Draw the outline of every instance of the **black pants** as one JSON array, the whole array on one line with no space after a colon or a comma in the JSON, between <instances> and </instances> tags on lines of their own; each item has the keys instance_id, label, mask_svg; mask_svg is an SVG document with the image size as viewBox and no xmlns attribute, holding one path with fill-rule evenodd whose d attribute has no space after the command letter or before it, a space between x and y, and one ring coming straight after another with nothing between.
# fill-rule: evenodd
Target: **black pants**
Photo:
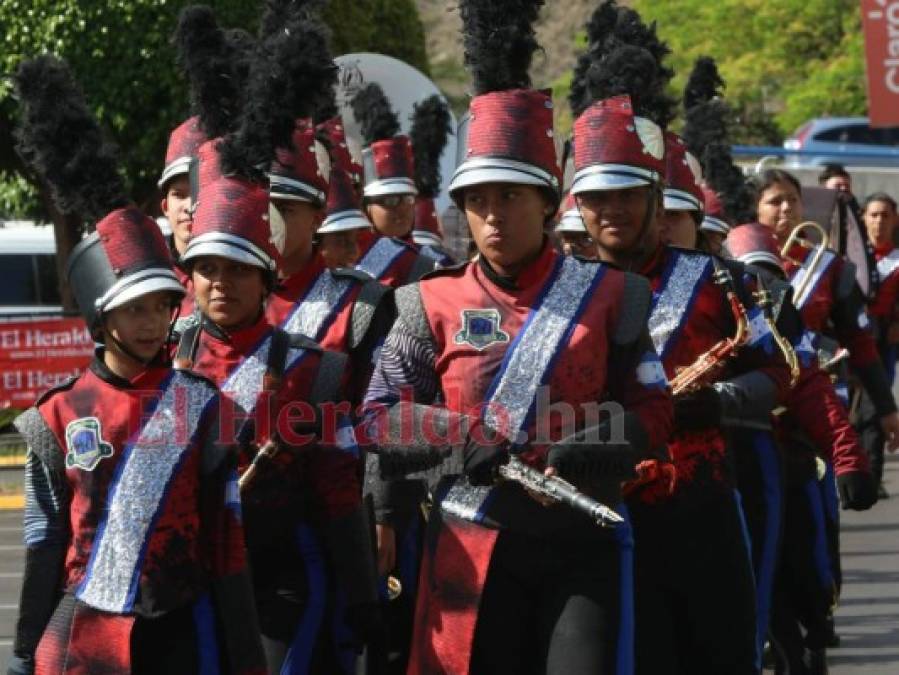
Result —
<instances>
[{"instance_id":1,"label":"black pants","mask_svg":"<svg viewBox=\"0 0 899 675\"><path fill-rule=\"evenodd\" d=\"M738 486L751 543L752 563L756 587L758 636L760 650L767 634L775 573L778 563L784 504L784 491L781 453L770 432L745 429L732 429L728 440L735 452Z\"/></svg>"},{"instance_id":2,"label":"black pants","mask_svg":"<svg viewBox=\"0 0 899 675\"><path fill-rule=\"evenodd\" d=\"M867 392L860 388L857 394L860 398L857 411L853 418L852 423L859 435L860 441L868 456L872 473L879 484L883 479L885 437L880 425L880 420L872 401Z\"/></svg>"},{"instance_id":3,"label":"black pants","mask_svg":"<svg viewBox=\"0 0 899 675\"><path fill-rule=\"evenodd\" d=\"M131 666L133 675L154 675L158 673L170 673L174 675L192 675L200 671L200 661L198 653L198 639L192 606L186 606L155 619L149 619L138 617L135 621L131 636Z\"/></svg>"},{"instance_id":4,"label":"black pants","mask_svg":"<svg viewBox=\"0 0 899 675\"><path fill-rule=\"evenodd\" d=\"M674 499L664 505L631 505L635 540L636 672L640 675L752 675L758 673L755 591L745 528L736 492L709 494L701 503Z\"/></svg>"},{"instance_id":5,"label":"black pants","mask_svg":"<svg viewBox=\"0 0 899 675\"><path fill-rule=\"evenodd\" d=\"M620 547L611 533L587 530L583 539L565 539L503 531L499 535L487 575L475 631L470 672L474 675L532 674L571 675L610 675L630 672L632 630L629 551L630 530L626 527L620 534L624 542Z\"/></svg>"},{"instance_id":6,"label":"black pants","mask_svg":"<svg viewBox=\"0 0 899 675\"><path fill-rule=\"evenodd\" d=\"M802 672L800 663L805 649L820 650L826 647L828 632L827 618L835 598L835 584L829 555L827 534L821 490L816 475L788 488L786 499L786 511L782 554L776 579L771 626L772 638L779 653L797 672Z\"/></svg>"}]
</instances>

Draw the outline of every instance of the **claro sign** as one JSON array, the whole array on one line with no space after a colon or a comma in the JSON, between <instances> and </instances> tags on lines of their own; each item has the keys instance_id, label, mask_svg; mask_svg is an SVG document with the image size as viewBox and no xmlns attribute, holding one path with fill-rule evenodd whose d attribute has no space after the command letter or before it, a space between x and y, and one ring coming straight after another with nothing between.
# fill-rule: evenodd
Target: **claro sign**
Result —
<instances>
[{"instance_id":1,"label":"claro sign","mask_svg":"<svg viewBox=\"0 0 899 675\"><path fill-rule=\"evenodd\" d=\"M861 5L865 40L870 124L875 127L899 126L899 0L862 0Z\"/></svg>"}]
</instances>

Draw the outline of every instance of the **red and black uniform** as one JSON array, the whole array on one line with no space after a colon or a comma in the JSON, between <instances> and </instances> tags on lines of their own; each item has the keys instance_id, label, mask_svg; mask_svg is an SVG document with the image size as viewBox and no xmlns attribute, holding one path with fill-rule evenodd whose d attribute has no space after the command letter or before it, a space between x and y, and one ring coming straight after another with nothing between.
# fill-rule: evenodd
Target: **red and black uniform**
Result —
<instances>
[{"instance_id":1,"label":"red and black uniform","mask_svg":"<svg viewBox=\"0 0 899 675\"><path fill-rule=\"evenodd\" d=\"M393 237L386 237L373 233L364 232L360 235L361 253L356 265L356 269L365 272L384 285L395 288L414 282L438 266L435 260L420 253L413 244L408 241Z\"/></svg>"},{"instance_id":2,"label":"red and black uniform","mask_svg":"<svg viewBox=\"0 0 899 675\"><path fill-rule=\"evenodd\" d=\"M315 254L308 264L300 271L281 282L269 299L266 308L266 315L270 323L288 332L304 335L318 342L322 348L347 354L350 358L349 381L344 391L354 406L359 404L371 377L377 348L381 345L394 319L394 314L389 289L360 271L342 268L328 270L321 255Z\"/></svg>"},{"instance_id":3,"label":"red and black uniform","mask_svg":"<svg viewBox=\"0 0 899 675\"><path fill-rule=\"evenodd\" d=\"M264 644L271 667L289 657L293 663L314 663L313 645L324 618L328 577L323 566L311 567L305 549L321 547L347 592L347 607L373 601L373 579L370 567L370 545L361 516L361 489L358 476L359 457L348 418L326 404L338 401L346 357L325 351L306 337L287 334L271 326L263 316L246 329L226 332L205 319L201 325L183 334L179 359L192 352L192 368L216 382L236 402L233 427L243 447L240 468L242 474L252 460L256 449L268 439L277 437L284 448L268 463L259 465L254 480L244 488L242 496L248 548Z\"/></svg>"},{"instance_id":4,"label":"red and black uniform","mask_svg":"<svg viewBox=\"0 0 899 675\"><path fill-rule=\"evenodd\" d=\"M609 266L561 256L546 241L540 255L514 279L498 276L484 260L437 272L397 292L398 319L385 343L367 398L378 414L381 452L390 454L393 432L414 434L395 443L407 447L454 446L453 421L476 424L483 414L484 424L514 438L520 420L519 458L541 470L548 465L548 442L558 439L565 415L550 415L553 404L571 410L575 429L587 424L587 410L609 400L622 405L635 454L641 457L668 437L671 406L645 326L649 296L644 282ZM438 486L426 540L409 673L524 672L541 662L552 672L561 665L611 672L632 660L629 564L632 542L627 524L608 532L566 506L542 507L517 484L472 485L465 476L447 475ZM612 470L581 481L581 489L610 504L619 504L621 475ZM572 323L552 341L546 318L555 309ZM572 294L570 301L551 309L562 287ZM509 411L506 427L484 410ZM531 385L515 378L529 370Z\"/></svg>"},{"instance_id":5,"label":"red and black uniform","mask_svg":"<svg viewBox=\"0 0 899 675\"><path fill-rule=\"evenodd\" d=\"M219 443L219 395L213 384L199 377L152 365L130 381L116 376L103 364L101 352L82 376L46 394L15 422L27 442L25 538L28 549L15 654L35 657L36 673L136 672L202 672L209 668L223 672L266 672L255 632L255 614L249 589L236 480L236 457L232 446Z\"/></svg>"},{"instance_id":6,"label":"red and black uniform","mask_svg":"<svg viewBox=\"0 0 899 675\"><path fill-rule=\"evenodd\" d=\"M635 561L635 583L637 602L637 673L657 673L677 669L693 673L753 673L758 671L756 600L745 524L735 485L732 451L720 426L725 419L743 416L743 408L772 407L789 389L789 371L781 355L770 352L760 343L744 345L724 366L712 387L675 398L675 434L667 445L672 469L654 466L648 482L639 481L630 493L629 503L639 544ZM653 291L653 307L649 321L650 332L669 379L676 376L679 368L690 366L716 343L735 334L737 321L725 293L729 286L750 314L756 309L742 282L742 268L699 253L661 246L641 271L649 280ZM715 281L718 270L729 273L725 286ZM722 625L721 616L728 616L727 626Z\"/></svg>"}]
</instances>

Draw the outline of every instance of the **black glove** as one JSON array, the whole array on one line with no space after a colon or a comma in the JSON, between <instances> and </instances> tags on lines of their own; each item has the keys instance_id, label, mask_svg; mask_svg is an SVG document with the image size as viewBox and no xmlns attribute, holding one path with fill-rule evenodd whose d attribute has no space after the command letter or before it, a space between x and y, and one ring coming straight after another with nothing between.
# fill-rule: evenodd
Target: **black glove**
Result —
<instances>
[{"instance_id":1,"label":"black glove","mask_svg":"<svg viewBox=\"0 0 899 675\"><path fill-rule=\"evenodd\" d=\"M720 398L716 390L711 387L703 387L695 392L674 397L675 431L700 431L719 426L722 418L722 406Z\"/></svg>"},{"instance_id":2,"label":"black glove","mask_svg":"<svg viewBox=\"0 0 899 675\"><path fill-rule=\"evenodd\" d=\"M347 607L345 611L345 622L352 632L354 640L354 646L357 652L361 652L364 646L369 645L381 644L386 636L384 620L379 604L375 603L361 603Z\"/></svg>"},{"instance_id":3,"label":"black glove","mask_svg":"<svg viewBox=\"0 0 899 675\"><path fill-rule=\"evenodd\" d=\"M610 439L611 426L607 421L596 426L590 427L550 446L547 456L547 465L558 469L561 475L566 478L583 480L600 477L616 477L623 480L633 477L636 456L630 441L619 438L615 443Z\"/></svg>"},{"instance_id":4,"label":"black glove","mask_svg":"<svg viewBox=\"0 0 899 675\"><path fill-rule=\"evenodd\" d=\"M487 428L481 425L469 433L469 437L464 450L463 470L472 485L489 485L493 483L499 466L508 463L510 456L507 442Z\"/></svg>"},{"instance_id":5,"label":"black glove","mask_svg":"<svg viewBox=\"0 0 899 675\"><path fill-rule=\"evenodd\" d=\"M862 471L852 471L837 476L837 482L843 511L850 509L857 511L869 510L877 502L877 488L875 479L870 472Z\"/></svg>"}]
</instances>

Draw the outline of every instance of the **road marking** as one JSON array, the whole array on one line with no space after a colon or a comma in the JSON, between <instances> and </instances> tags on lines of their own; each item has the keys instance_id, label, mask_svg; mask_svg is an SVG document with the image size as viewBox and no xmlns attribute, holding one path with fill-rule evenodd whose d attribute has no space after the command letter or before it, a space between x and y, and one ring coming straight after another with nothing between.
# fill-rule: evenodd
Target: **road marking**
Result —
<instances>
[{"instance_id":1,"label":"road marking","mask_svg":"<svg viewBox=\"0 0 899 675\"><path fill-rule=\"evenodd\" d=\"M24 495L0 495L0 510L5 510L22 509L24 506Z\"/></svg>"}]
</instances>

